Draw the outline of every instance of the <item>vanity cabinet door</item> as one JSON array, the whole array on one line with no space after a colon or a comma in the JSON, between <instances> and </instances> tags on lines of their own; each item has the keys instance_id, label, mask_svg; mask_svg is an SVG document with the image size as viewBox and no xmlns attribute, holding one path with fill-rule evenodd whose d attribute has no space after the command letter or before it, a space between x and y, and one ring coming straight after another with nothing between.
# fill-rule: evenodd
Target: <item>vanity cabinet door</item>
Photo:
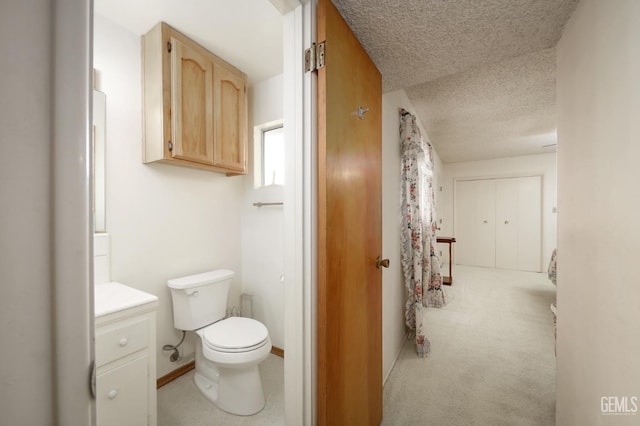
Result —
<instances>
[{"instance_id":1,"label":"vanity cabinet door","mask_svg":"<svg viewBox=\"0 0 640 426\"><path fill-rule=\"evenodd\" d=\"M148 410L147 406L148 394L147 372L148 368L148 357L144 355L106 372L97 375L97 389L96 404L97 426L139 426L148 424Z\"/></svg>"}]
</instances>

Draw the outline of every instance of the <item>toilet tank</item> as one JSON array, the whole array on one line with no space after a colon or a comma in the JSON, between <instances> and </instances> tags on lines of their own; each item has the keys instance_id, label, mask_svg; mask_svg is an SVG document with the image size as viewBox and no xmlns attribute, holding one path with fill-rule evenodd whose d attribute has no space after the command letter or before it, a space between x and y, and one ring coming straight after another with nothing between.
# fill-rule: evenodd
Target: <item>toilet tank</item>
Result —
<instances>
[{"instance_id":1,"label":"toilet tank","mask_svg":"<svg viewBox=\"0 0 640 426\"><path fill-rule=\"evenodd\" d=\"M167 284L171 291L173 307L174 328L182 330L196 330L224 318L226 314L228 292L235 272L228 270L216 270L195 275L168 280Z\"/></svg>"}]
</instances>

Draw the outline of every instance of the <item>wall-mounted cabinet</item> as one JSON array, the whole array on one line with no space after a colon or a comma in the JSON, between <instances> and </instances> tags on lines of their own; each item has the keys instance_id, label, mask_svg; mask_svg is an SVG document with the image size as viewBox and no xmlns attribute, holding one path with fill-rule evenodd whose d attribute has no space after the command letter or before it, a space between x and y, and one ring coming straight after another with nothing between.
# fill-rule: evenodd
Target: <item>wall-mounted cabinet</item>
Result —
<instances>
[{"instance_id":1,"label":"wall-mounted cabinet","mask_svg":"<svg viewBox=\"0 0 640 426\"><path fill-rule=\"evenodd\" d=\"M143 128L143 163L161 162L216 171L234 175L247 174L247 108L246 75L165 23L160 23L143 36L142 50L144 123Z\"/></svg>"}]
</instances>

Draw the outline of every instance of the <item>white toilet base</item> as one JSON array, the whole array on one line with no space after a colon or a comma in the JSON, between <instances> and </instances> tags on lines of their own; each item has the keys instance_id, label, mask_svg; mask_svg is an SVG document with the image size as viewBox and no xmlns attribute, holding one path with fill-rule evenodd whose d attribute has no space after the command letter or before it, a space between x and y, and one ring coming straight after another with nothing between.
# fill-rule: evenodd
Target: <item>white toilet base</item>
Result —
<instances>
[{"instance_id":1,"label":"white toilet base","mask_svg":"<svg viewBox=\"0 0 640 426\"><path fill-rule=\"evenodd\" d=\"M218 398L218 384L207 378L203 375L196 371L194 377L194 381L197 387L204 396L208 399L215 404Z\"/></svg>"},{"instance_id":2,"label":"white toilet base","mask_svg":"<svg viewBox=\"0 0 640 426\"><path fill-rule=\"evenodd\" d=\"M260 375L257 364L239 369L216 366L212 362L205 358L202 352L201 342L198 338L196 352L196 372L194 376L194 382L203 395L222 410L235 415L252 415L261 411L265 405L265 399L262 387Z\"/></svg>"}]
</instances>

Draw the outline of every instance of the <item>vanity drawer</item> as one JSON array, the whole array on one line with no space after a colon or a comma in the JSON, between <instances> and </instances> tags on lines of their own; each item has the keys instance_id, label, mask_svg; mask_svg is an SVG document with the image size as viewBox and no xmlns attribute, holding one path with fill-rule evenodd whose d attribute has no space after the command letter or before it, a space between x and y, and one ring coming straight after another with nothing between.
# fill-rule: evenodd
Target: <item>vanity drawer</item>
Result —
<instances>
[{"instance_id":1,"label":"vanity drawer","mask_svg":"<svg viewBox=\"0 0 640 426\"><path fill-rule=\"evenodd\" d=\"M96 330L96 363L98 367L112 361L145 348L148 344L148 335L149 331L148 320L146 317L138 317L102 327Z\"/></svg>"}]
</instances>

